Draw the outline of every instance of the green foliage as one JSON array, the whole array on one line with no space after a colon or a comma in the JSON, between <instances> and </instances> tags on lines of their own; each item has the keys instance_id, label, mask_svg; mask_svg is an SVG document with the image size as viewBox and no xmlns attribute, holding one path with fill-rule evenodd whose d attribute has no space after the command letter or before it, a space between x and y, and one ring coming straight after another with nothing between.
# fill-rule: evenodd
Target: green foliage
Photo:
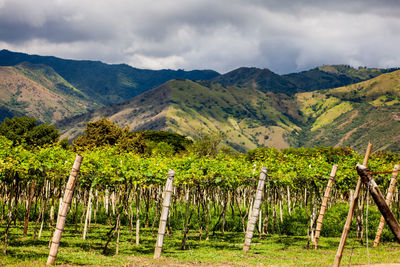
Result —
<instances>
[{"instance_id":1,"label":"green foliage","mask_svg":"<svg viewBox=\"0 0 400 267\"><path fill-rule=\"evenodd\" d=\"M105 146L110 145L115 145L120 139L124 135L128 134L128 129L122 129L114 123L106 118L93 122L88 122L84 134L80 136L73 141L74 146L78 148L88 148Z\"/></svg>"},{"instance_id":2,"label":"green foliage","mask_svg":"<svg viewBox=\"0 0 400 267\"><path fill-rule=\"evenodd\" d=\"M172 145L166 142L159 142L157 143L153 142L150 146L150 148L152 155L167 156L172 156L174 153L175 155L175 147Z\"/></svg>"},{"instance_id":3,"label":"green foliage","mask_svg":"<svg viewBox=\"0 0 400 267\"><path fill-rule=\"evenodd\" d=\"M147 141L153 142L153 147L159 150L162 147L166 148L166 144L168 144L172 150L172 154L174 153L178 153L186 150L188 146L192 144L194 142L185 136L175 133L164 131L143 131L142 134L143 134L143 138ZM158 144L163 143L165 144L160 145Z\"/></svg>"},{"instance_id":4,"label":"green foliage","mask_svg":"<svg viewBox=\"0 0 400 267\"><path fill-rule=\"evenodd\" d=\"M29 144L38 146L42 146L46 144L50 144L55 142L58 140L59 136L58 130L53 125L45 124L40 124L35 127L30 131L27 134L27 142L28 146Z\"/></svg>"},{"instance_id":5,"label":"green foliage","mask_svg":"<svg viewBox=\"0 0 400 267\"><path fill-rule=\"evenodd\" d=\"M59 145L63 148L65 149L69 149L70 147L68 138L63 138L63 139L59 141Z\"/></svg>"},{"instance_id":6,"label":"green foliage","mask_svg":"<svg viewBox=\"0 0 400 267\"><path fill-rule=\"evenodd\" d=\"M41 124L37 125L36 119L31 117L14 117L11 119L6 118L3 123L0 124L0 135L2 135L14 142L15 145L20 145L22 144L29 148L51 144L57 141L59 137L58 130L54 126L47 124Z\"/></svg>"},{"instance_id":7,"label":"green foliage","mask_svg":"<svg viewBox=\"0 0 400 267\"><path fill-rule=\"evenodd\" d=\"M207 133L201 131L195 138L195 141L191 148L192 151L198 156L208 156L215 157L218 153L221 147L221 144L226 137L223 133L214 131Z\"/></svg>"},{"instance_id":8,"label":"green foliage","mask_svg":"<svg viewBox=\"0 0 400 267\"><path fill-rule=\"evenodd\" d=\"M72 142L76 150L83 150L92 149L96 147L113 146L118 145L122 151L134 151L139 153L143 153L147 149L144 141L142 133L130 133L128 127L122 128L112 122L108 118L104 118L97 121L87 123L86 128L83 135L77 138Z\"/></svg>"}]
</instances>

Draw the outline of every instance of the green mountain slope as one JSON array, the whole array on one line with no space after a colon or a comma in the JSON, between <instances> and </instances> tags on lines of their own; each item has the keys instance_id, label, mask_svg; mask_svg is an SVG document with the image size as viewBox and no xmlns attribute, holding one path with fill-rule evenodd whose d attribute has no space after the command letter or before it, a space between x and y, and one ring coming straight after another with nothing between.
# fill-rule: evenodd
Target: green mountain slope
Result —
<instances>
[{"instance_id":1,"label":"green mountain slope","mask_svg":"<svg viewBox=\"0 0 400 267\"><path fill-rule=\"evenodd\" d=\"M366 80L376 77L384 73L395 71L397 69L388 69L366 68L365 67L355 68L345 65L325 65L309 70L297 73L282 75L278 75L267 69L251 68L240 68L214 78L213 82L221 83L225 86L235 86L245 88L251 88L266 92L282 93L290 95L300 92L322 90L320 89L334 88L360 82Z\"/></svg>"},{"instance_id":2,"label":"green mountain slope","mask_svg":"<svg viewBox=\"0 0 400 267\"><path fill-rule=\"evenodd\" d=\"M200 131L219 131L226 134L228 145L238 150L243 151L265 145L273 145L280 148L288 147L289 143L286 137L293 130L300 130L286 116L272 106L273 98L257 90L249 88L245 89L236 87L225 87L221 85L207 82L195 82L187 80L172 80L129 101L124 103L103 108L87 114L58 123L56 126L61 129L65 136L73 138L82 132L86 122L108 117L113 121L122 126L128 125L131 130L141 130L145 129L152 130L168 130L192 137L196 136Z\"/></svg>"},{"instance_id":3,"label":"green mountain slope","mask_svg":"<svg viewBox=\"0 0 400 267\"><path fill-rule=\"evenodd\" d=\"M278 93L292 94L297 92L298 89L297 86L281 76L267 69L249 68L242 67L217 77L213 79L213 82L220 83L225 86L233 86L245 88L250 88L257 89L264 92L270 91Z\"/></svg>"},{"instance_id":4,"label":"green mountain slope","mask_svg":"<svg viewBox=\"0 0 400 267\"><path fill-rule=\"evenodd\" d=\"M11 67L0 67L0 121L7 117L26 115L34 117L43 122L53 123L58 120L68 117L87 112L88 110L98 108L100 105L92 101L83 93L67 82L52 69L47 66L24 63Z\"/></svg>"},{"instance_id":5,"label":"green mountain slope","mask_svg":"<svg viewBox=\"0 0 400 267\"><path fill-rule=\"evenodd\" d=\"M362 151L368 139L373 141L376 149L400 150L399 137L400 103L400 71L393 69L354 68L344 65L326 65L307 71L279 76L267 69L243 68L221 75L213 71L179 71L166 70L156 71L136 69L126 65L110 65L95 61L80 61L30 55L0 50L0 68L0 120L15 115L26 115L35 117L42 122L56 123L65 135L74 138L82 132L86 122L107 117L122 126L129 126L131 130L155 129L172 131L193 137L201 131L220 131L226 134L228 144L241 152L259 146L274 146L280 148L291 146L313 146L317 145L342 146L350 145Z\"/></svg>"},{"instance_id":6,"label":"green mountain slope","mask_svg":"<svg viewBox=\"0 0 400 267\"><path fill-rule=\"evenodd\" d=\"M56 124L65 135L74 138L82 132L86 122L108 117L123 127L128 125L132 131L148 129L167 130L192 137L196 136L200 131L217 131L227 134L227 144L240 152L260 146L272 146L280 148L291 146L351 146L360 151L364 150L365 145L370 139L374 144L374 149L385 149L400 152L400 71L394 71L353 85L310 92L304 92L290 95L269 92L265 93L255 89L227 86L207 81L197 82L186 80L173 80L121 104L109 106Z\"/></svg>"},{"instance_id":7,"label":"green mountain slope","mask_svg":"<svg viewBox=\"0 0 400 267\"><path fill-rule=\"evenodd\" d=\"M310 70L297 73L288 74L281 76L293 84L301 91L313 91L323 89L334 88L351 84L356 83L376 77L384 73L395 71L396 69L386 69L368 68L364 67L354 68L347 65L325 65Z\"/></svg>"},{"instance_id":8,"label":"green mountain slope","mask_svg":"<svg viewBox=\"0 0 400 267\"><path fill-rule=\"evenodd\" d=\"M0 66L13 66L25 62L29 62L33 64L40 64L49 66L53 69L68 82L88 96L95 102L107 105L122 102L162 84L167 81L176 78L182 78L194 80L208 80L220 75L216 72L211 70L196 70L192 71L174 70L149 70L133 68L125 64L113 65L106 64L98 61L72 60L67 60L49 56L39 56L13 52L6 50L0 50Z\"/></svg>"},{"instance_id":9,"label":"green mountain slope","mask_svg":"<svg viewBox=\"0 0 400 267\"><path fill-rule=\"evenodd\" d=\"M332 146L351 146L359 150L363 150L366 144L370 139L373 143L375 149L396 151L400 151L400 70L395 72L387 73L366 81L348 86L308 93L301 93L296 95L294 100L299 108L303 115L303 130L297 133L298 146L313 146L317 145Z\"/></svg>"}]
</instances>

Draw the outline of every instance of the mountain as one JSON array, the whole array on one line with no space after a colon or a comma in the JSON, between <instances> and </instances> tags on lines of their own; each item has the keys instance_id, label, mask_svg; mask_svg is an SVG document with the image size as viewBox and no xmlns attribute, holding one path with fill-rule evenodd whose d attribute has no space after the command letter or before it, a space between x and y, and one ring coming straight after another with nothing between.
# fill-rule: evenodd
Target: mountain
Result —
<instances>
[{"instance_id":1,"label":"mountain","mask_svg":"<svg viewBox=\"0 0 400 267\"><path fill-rule=\"evenodd\" d=\"M35 65L28 63L24 63L13 66L7 67L0 67L0 122L6 117L25 115L34 117L42 122L53 123L58 120L77 115L99 107L99 105L89 99L89 97L66 81L51 68L44 65Z\"/></svg>"},{"instance_id":2,"label":"mountain","mask_svg":"<svg viewBox=\"0 0 400 267\"><path fill-rule=\"evenodd\" d=\"M207 132L211 130L223 132L227 135L227 144L239 151L243 151L265 145L269 146L273 145L280 148L290 146L285 136L294 130L301 130L292 123L287 116L273 107L274 97L252 88L226 87L216 83L206 82L196 82L188 80L172 80L124 103L102 108L98 110L57 123L56 125L68 138L73 138L82 133L87 121L92 121L107 117L121 126L129 126L131 130L166 130L193 137L202 131Z\"/></svg>"},{"instance_id":3,"label":"mountain","mask_svg":"<svg viewBox=\"0 0 400 267\"><path fill-rule=\"evenodd\" d=\"M250 88L257 89L264 92L269 92L282 93L290 95L300 92L304 92L313 91L330 88L334 88L359 82L373 78L385 73L391 72L397 70L393 68L387 69L368 68L364 67L354 68L347 65L325 65L310 70L283 75L279 75L267 69L251 68L242 67L222 75L215 77L212 81L228 86L235 86L245 88Z\"/></svg>"},{"instance_id":4,"label":"mountain","mask_svg":"<svg viewBox=\"0 0 400 267\"><path fill-rule=\"evenodd\" d=\"M208 81L196 82L185 80L173 80L123 103L102 108L98 110L60 122L56 126L61 129L65 136L72 138L82 133L86 122L108 117L121 126L129 125L131 130L155 129L160 130L168 130L192 137L196 136L200 131L216 130L225 133L227 137L227 144L240 152L260 146L274 146L280 148L292 146L351 146L357 150L363 151L367 142L371 140L376 150L400 151L400 70L381 75L369 80L347 86L310 92L303 92L290 95L268 92L264 93L256 89L226 86Z\"/></svg>"},{"instance_id":5,"label":"mountain","mask_svg":"<svg viewBox=\"0 0 400 267\"><path fill-rule=\"evenodd\" d=\"M370 68L362 67L356 68L346 65L325 65L310 70L301 72L284 75L282 77L294 84L302 91L313 91L323 89L334 88L351 84L356 83L376 77L384 73L392 72L399 69L392 68L386 69Z\"/></svg>"},{"instance_id":6,"label":"mountain","mask_svg":"<svg viewBox=\"0 0 400 267\"><path fill-rule=\"evenodd\" d=\"M297 86L281 76L267 69L251 68L242 67L217 77L213 79L213 82L219 83L225 86L234 86L244 88L250 88L257 89L264 92L270 91L278 93L292 94L297 92L298 90Z\"/></svg>"},{"instance_id":7,"label":"mountain","mask_svg":"<svg viewBox=\"0 0 400 267\"><path fill-rule=\"evenodd\" d=\"M164 83L169 80L177 78L181 78L193 80L208 80L220 75L216 72L211 70L195 70L191 71L177 70L155 70L137 69L125 64L112 65L103 63L99 61L77 60L68 60L50 56L27 55L29 54L12 52L7 50L0 50L0 66L13 66L24 62L45 65L50 67L73 86L80 90L95 102L103 105L107 105L122 102Z\"/></svg>"},{"instance_id":8,"label":"mountain","mask_svg":"<svg viewBox=\"0 0 400 267\"><path fill-rule=\"evenodd\" d=\"M96 61L81 61L31 55L0 50L0 120L8 116L25 115L36 117L41 122L55 123L65 136L73 138L82 133L86 122L108 117L121 126L129 126L131 130L166 130L193 137L201 131L217 130L227 134L227 144L241 152L259 146L274 146L280 148L291 146L351 146L362 151L367 141L373 141L375 149L400 150L400 70L392 69L353 68L345 65L325 65L306 71L284 75L278 75L267 69L249 68L239 68L223 75L207 70L201 71L145 70L133 68L127 65L111 65Z\"/></svg>"},{"instance_id":9,"label":"mountain","mask_svg":"<svg viewBox=\"0 0 400 267\"><path fill-rule=\"evenodd\" d=\"M359 150L363 150L367 142L371 140L374 145L374 149L396 151L400 152L400 70L389 73L383 74L375 78L365 81L347 86L324 90L316 92L300 93L295 95L293 101L303 115L303 122L302 131L293 133L297 142L296 146L314 146L318 145L331 146L351 146Z\"/></svg>"}]
</instances>

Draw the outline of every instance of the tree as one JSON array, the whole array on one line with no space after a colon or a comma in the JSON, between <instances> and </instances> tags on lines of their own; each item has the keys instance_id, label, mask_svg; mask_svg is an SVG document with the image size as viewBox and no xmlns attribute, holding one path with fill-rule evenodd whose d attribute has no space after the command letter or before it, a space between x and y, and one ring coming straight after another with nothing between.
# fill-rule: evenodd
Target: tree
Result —
<instances>
[{"instance_id":1,"label":"tree","mask_svg":"<svg viewBox=\"0 0 400 267\"><path fill-rule=\"evenodd\" d=\"M97 121L87 123L86 128L83 135L78 137L73 141L73 145L77 148L86 148L99 147L109 145L115 145L122 136L128 134L128 129L122 129L114 123L107 118L102 119Z\"/></svg>"},{"instance_id":2,"label":"tree","mask_svg":"<svg viewBox=\"0 0 400 267\"><path fill-rule=\"evenodd\" d=\"M39 124L38 126L36 119L31 117L15 117L11 119L6 118L2 124L0 124L0 135L6 136L5 137L10 140L13 141L14 145L23 145L29 148L40 146L47 144L51 144L57 141L59 137L59 133L55 126L47 124Z\"/></svg>"},{"instance_id":3,"label":"tree","mask_svg":"<svg viewBox=\"0 0 400 267\"><path fill-rule=\"evenodd\" d=\"M118 145L122 151L132 151L140 153L144 153L146 149L145 143L143 139L143 134L139 133L133 133L129 132L129 127L122 128L117 125L111 121L107 117L97 121L87 123L86 128L83 135L76 138L73 142L74 147L78 150L82 150L89 149L96 147L111 146Z\"/></svg>"},{"instance_id":4,"label":"tree","mask_svg":"<svg viewBox=\"0 0 400 267\"><path fill-rule=\"evenodd\" d=\"M150 143L149 146L156 149L163 147L166 148L165 143L171 146L172 146L173 152L174 153L178 153L187 149L187 147L194 143L193 142L193 141L189 139L185 136L175 133L164 131L143 131L143 138ZM163 145L159 145L160 143L164 143Z\"/></svg>"},{"instance_id":5,"label":"tree","mask_svg":"<svg viewBox=\"0 0 400 267\"><path fill-rule=\"evenodd\" d=\"M32 129L32 130L27 133L27 141L28 145L31 145L42 146L46 144L50 144L56 142L60 136L57 129L53 125L49 125L46 123L47 124L42 124L38 125Z\"/></svg>"},{"instance_id":6,"label":"tree","mask_svg":"<svg viewBox=\"0 0 400 267\"><path fill-rule=\"evenodd\" d=\"M193 152L199 156L208 156L215 157L218 153L220 150L221 143L223 142L226 137L223 133L214 131L209 132L211 133L206 133L202 132L197 136L195 138L195 142L192 147Z\"/></svg>"}]
</instances>

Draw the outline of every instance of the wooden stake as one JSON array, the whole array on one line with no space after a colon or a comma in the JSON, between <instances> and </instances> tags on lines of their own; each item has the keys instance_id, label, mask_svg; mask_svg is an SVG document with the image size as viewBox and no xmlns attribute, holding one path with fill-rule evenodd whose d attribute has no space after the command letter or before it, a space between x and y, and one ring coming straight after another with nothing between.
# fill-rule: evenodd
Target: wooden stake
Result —
<instances>
[{"instance_id":1,"label":"wooden stake","mask_svg":"<svg viewBox=\"0 0 400 267\"><path fill-rule=\"evenodd\" d=\"M363 165L357 164L356 168L358 173L361 178L363 183L365 184L379 209L387 223L389 227L400 244L400 226L394 215L391 211L377 185L373 179L367 168Z\"/></svg>"},{"instance_id":2,"label":"wooden stake","mask_svg":"<svg viewBox=\"0 0 400 267\"><path fill-rule=\"evenodd\" d=\"M244 253L247 253L250 248L251 240L253 236L254 232L254 230L259 214L261 205L262 195L264 188L264 184L266 177L267 172L267 168L266 167L262 167L258 183L258 185L252 210L250 214L247 226L247 228L243 250Z\"/></svg>"},{"instance_id":3,"label":"wooden stake","mask_svg":"<svg viewBox=\"0 0 400 267\"><path fill-rule=\"evenodd\" d=\"M354 194L353 200L350 204L350 206L346 222L345 222L341 238L335 259L333 265L334 267L338 267L340 264L341 259L344 248L350 228L354 211L354 210L356 206L360 191L362 182L360 177L359 176ZM367 166L370 153L371 153L372 147L372 143L370 142L369 141L368 145L363 162L363 166Z\"/></svg>"},{"instance_id":4,"label":"wooden stake","mask_svg":"<svg viewBox=\"0 0 400 267\"><path fill-rule=\"evenodd\" d=\"M91 186L89 193L89 195L87 207L85 221L83 234L82 239L85 240L86 238L88 227L89 222L90 224L90 218L91 208L92 202L91 204L92 198L92 188Z\"/></svg>"},{"instance_id":5,"label":"wooden stake","mask_svg":"<svg viewBox=\"0 0 400 267\"><path fill-rule=\"evenodd\" d=\"M63 203L58 215L56 227L53 237L48 258L47 265L54 265L57 255L62 233L64 229L67 214L69 210L73 194L74 188L83 158L82 156L76 155L75 161L72 168L66 187L63 199Z\"/></svg>"},{"instance_id":6,"label":"wooden stake","mask_svg":"<svg viewBox=\"0 0 400 267\"><path fill-rule=\"evenodd\" d=\"M136 192L136 227L135 231L136 235L136 245L139 245L140 243L140 202L141 190L139 187Z\"/></svg>"},{"instance_id":7,"label":"wooden stake","mask_svg":"<svg viewBox=\"0 0 400 267\"><path fill-rule=\"evenodd\" d=\"M154 255L154 259L156 259L160 257L162 252L163 240L165 233L168 216L169 211L170 207L171 198L173 190L173 183L175 171L171 170L169 170L165 189L164 193L164 197L161 216L160 221L158 233L155 249Z\"/></svg>"},{"instance_id":8,"label":"wooden stake","mask_svg":"<svg viewBox=\"0 0 400 267\"><path fill-rule=\"evenodd\" d=\"M315 232L314 249L317 249L320 235L320 233L324 216L327 206L328 201L330 194L331 189L334 181L338 165L334 164L332 168L329 180L325 192L321 206L319 214L317 221L317 224Z\"/></svg>"},{"instance_id":9,"label":"wooden stake","mask_svg":"<svg viewBox=\"0 0 400 267\"><path fill-rule=\"evenodd\" d=\"M386 204L390 207L392 201L393 193L397 179L399 168L400 167L399 165L395 165L392 174L392 176L388 191L386 198ZM385 221L384 217L382 215L380 221L376 234L376 236L375 238L373 247L377 247L380 241L380 238L384 227Z\"/></svg>"}]
</instances>

